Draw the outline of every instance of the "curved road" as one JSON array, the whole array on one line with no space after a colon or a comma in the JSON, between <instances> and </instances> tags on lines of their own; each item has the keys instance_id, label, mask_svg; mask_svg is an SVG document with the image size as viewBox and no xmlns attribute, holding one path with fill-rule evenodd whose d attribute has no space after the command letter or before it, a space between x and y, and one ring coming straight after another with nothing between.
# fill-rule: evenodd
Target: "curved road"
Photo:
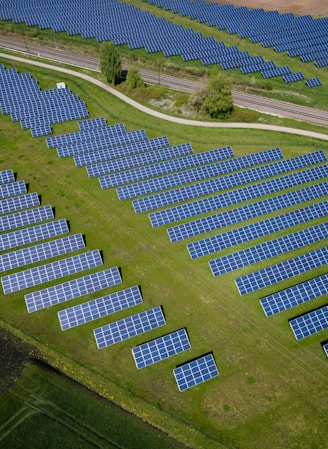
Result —
<instances>
[{"instance_id":1,"label":"curved road","mask_svg":"<svg viewBox=\"0 0 328 449\"><path fill-rule=\"evenodd\" d=\"M49 69L57 71L81 78L90 82L105 90L135 108L149 115L168 121L185 125L218 128L252 129L257 129L294 134L318 139L328 141L328 135L326 134L291 128L272 125L241 123L228 123L206 122L194 120L190 120L171 116L158 112L138 103L110 86L96 79L82 73L71 70L66 68L55 66L37 61L0 53L0 57Z\"/></svg>"},{"instance_id":2,"label":"curved road","mask_svg":"<svg viewBox=\"0 0 328 449\"><path fill-rule=\"evenodd\" d=\"M314 124L328 127L328 111L302 106L287 102L263 97L234 90L232 92L235 106L256 110L260 112ZM4 36L0 36L0 47L22 52L63 63L95 71L99 71L99 64L96 58L69 52L56 48L47 47L16 38ZM140 74L147 84L151 84L162 85L178 91L190 93L194 92L200 87L205 84L164 74L160 72L157 73L145 70L140 70Z\"/></svg>"}]
</instances>

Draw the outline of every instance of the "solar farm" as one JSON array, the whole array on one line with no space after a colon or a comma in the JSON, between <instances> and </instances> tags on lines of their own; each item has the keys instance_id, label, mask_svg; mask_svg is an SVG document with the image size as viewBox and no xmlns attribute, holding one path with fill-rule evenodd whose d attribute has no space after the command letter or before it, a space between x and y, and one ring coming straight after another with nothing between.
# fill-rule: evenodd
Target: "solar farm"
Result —
<instances>
[{"instance_id":1,"label":"solar farm","mask_svg":"<svg viewBox=\"0 0 328 449\"><path fill-rule=\"evenodd\" d=\"M328 146L325 141L253 130L221 130L172 125L133 110L100 89L65 76L66 88L40 88L37 70L28 73L3 62L0 72L1 140L4 150L0 165L0 318L34 342L53 366L193 448L272 448L273 441L276 448L323 449L327 440L326 413L328 338L327 277ZM281 18L276 14L186 0L179 2L149 2L216 27L223 26L231 33L239 33L242 22L243 38L266 40L254 27L270 14L273 29ZM112 20L133 20L147 32L155 19L135 11L133 6L114 1L101 3L98 8L111 8ZM71 14L87 11L81 23L85 28L81 36L107 40L108 22L97 36L92 28L95 3L70 3ZM171 29L163 19L163 32L134 43L117 34L117 43L146 46L148 51L158 51L159 39L175 32L177 46L187 41L181 29ZM41 7L29 23L77 34L78 30ZM286 83L305 81L309 88L320 87L320 80L311 80L276 67ZM306 27L312 32L313 20L310 16L298 21L289 13L283 17L284 27ZM258 63L242 54L235 59L245 71ZM268 42L278 51L292 51L277 33L276 40ZM19 22L28 20L21 2L12 1ZM201 57L190 52L197 49L192 31L188 33L190 57ZM292 47L299 56L308 44L306 40ZM237 50L220 49L219 55L238 54ZM325 31L316 33L317 45L324 41ZM317 47L315 64L325 64ZM216 10L220 11L224 24L217 23ZM62 109L62 97L73 103ZM18 102L7 101L16 90ZM9 2L0 3L1 16ZM326 21L321 19L319 30L325 30ZM46 75L53 85L57 75ZM207 48L201 37L199 47ZM209 49L207 58L215 57Z\"/></svg>"}]
</instances>

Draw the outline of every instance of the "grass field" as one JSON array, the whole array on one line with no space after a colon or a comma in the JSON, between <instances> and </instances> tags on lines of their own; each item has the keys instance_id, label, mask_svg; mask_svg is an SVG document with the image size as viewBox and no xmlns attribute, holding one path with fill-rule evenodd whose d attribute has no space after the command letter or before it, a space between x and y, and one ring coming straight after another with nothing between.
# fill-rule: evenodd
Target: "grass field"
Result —
<instances>
[{"instance_id":1,"label":"grass field","mask_svg":"<svg viewBox=\"0 0 328 449\"><path fill-rule=\"evenodd\" d=\"M141 286L144 304L128 311L65 332L60 330L56 312L64 306L58 306L27 315L22 292L0 297L0 323L36 347L51 365L177 439L195 448L268 449L325 449L328 438L326 422L328 404L327 397L327 361L320 344L328 335L326 331L297 343L288 325L288 318L327 303L327 296L269 319L265 318L259 303L259 297L325 272L326 267L245 297L240 297L234 284L235 273L213 279L207 263L213 256L191 261L186 250L186 242L170 244L165 228L152 229L146 214L136 215L129 201L120 203L114 189L102 191L97 180L88 178L84 168L76 169L71 158L60 161L55 150L47 149L44 138L31 138L29 131L23 131L6 116L0 116L0 170L11 168L28 184L30 192L36 191L41 195L42 203L55 207L56 217L69 219L71 233L81 232L86 236L87 250L98 248L103 251L104 267L120 266L124 284L116 289L108 289L108 293L137 284ZM109 124L124 122L128 130L145 129L150 138L168 135L171 145L190 142L195 152L231 145L237 156L279 146L286 158L321 149L328 155L328 143L321 141L288 134L251 130L201 129L164 122L136 111L89 83L26 65L14 65L21 71L29 71L38 81L41 88L54 88L57 81L63 81L86 102L91 118L104 116ZM92 328L157 305L163 305L167 323L165 327L101 351L97 350L92 334ZM187 327L192 347L189 351L140 371L136 369L131 353L131 347L182 327ZM176 366L212 350L220 372L220 377L179 394L172 372ZM51 372L48 379L52 383L51 398L42 392L37 400L52 401L70 414L69 404L58 403L59 394L57 388L66 391L67 387ZM33 365L25 369L19 390L26 383L38 389L37 378L43 384L46 380L43 370ZM21 410L23 398L9 394L0 398L0 405L7 405L8 413L0 424ZM49 420L41 414L32 414L27 428L50 427ZM327 98L319 92L305 93L311 97L308 103L327 108ZM77 122L54 126L54 134L78 131ZM85 400L94 415L102 409L96 397L92 400L88 396ZM86 443L67 431L67 439L78 447ZM238 271L239 275L269 264L263 263ZM273 95L291 97L287 93L279 94L280 86L273 84ZM292 126L293 122L274 118L272 123ZM63 423L57 422L57 433L63 432ZM322 71L319 77L327 82L327 71ZM1 63L10 68L13 63L2 59ZM290 257L303 253L303 249L290 253ZM312 75L316 71L309 65L306 70ZM273 258L272 263L283 260L285 256ZM99 420L110 412L99 412ZM41 447L48 440L40 437ZM322 132L322 128L306 127ZM73 300L69 306L83 301ZM10 447L17 447L13 439ZM160 447L154 443L147 447Z\"/></svg>"}]
</instances>

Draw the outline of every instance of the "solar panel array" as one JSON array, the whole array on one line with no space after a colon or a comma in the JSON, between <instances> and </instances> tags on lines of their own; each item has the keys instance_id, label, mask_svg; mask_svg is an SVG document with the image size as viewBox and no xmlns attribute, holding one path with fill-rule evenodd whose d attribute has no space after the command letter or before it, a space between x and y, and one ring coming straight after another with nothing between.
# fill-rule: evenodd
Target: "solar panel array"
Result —
<instances>
[{"instance_id":1,"label":"solar panel array","mask_svg":"<svg viewBox=\"0 0 328 449\"><path fill-rule=\"evenodd\" d=\"M283 77L283 80L287 83L295 82L299 81L304 80L304 76L302 72L295 72L297 73L287 74Z\"/></svg>"},{"instance_id":2,"label":"solar panel array","mask_svg":"<svg viewBox=\"0 0 328 449\"><path fill-rule=\"evenodd\" d=\"M235 229L229 231L187 244L188 251L191 258L194 259L225 249L277 232L315 219L324 217L328 215L328 200L282 214Z\"/></svg>"},{"instance_id":3,"label":"solar panel array","mask_svg":"<svg viewBox=\"0 0 328 449\"><path fill-rule=\"evenodd\" d=\"M103 189L117 186L142 180L188 168L199 166L203 164L209 164L233 155L230 149L216 149L200 153L198 153L183 157L141 167L116 173L106 176L100 178L100 184ZM186 146L191 149L190 144L183 144L181 145Z\"/></svg>"},{"instance_id":4,"label":"solar panel array","mask_svg":"<svg viewBox=\"0 0 328 449\"><path fill-rule=\"evenodd\" d=\"M305 314L298 317L290 320L289 324L293 332L296 339L299 340L315 334L319 332L328 328L328 306L325 306L318 309Z\"/></svg>"},{"instance_id":5,"label":"solar panel array","mask_svg":"<svg viewBox=\"0 0 328 449\"><path fill-rule=\"evenodd\" d=\"M315 77L317 78L308 79L306 82L307 87L312 88L321 86L322 84L319 78Z\"/></svg>"},{"instance_id":6,"label":"solar panel array","mask_svg":"<svg viewBox=\"0 0 328 449\"><path fill-rule=\"evenodd\" d=\"M325 353L328 358L328 342L324 344L322 345L324 346L322 346Z\"/></svg>"},{"instance_id":7,"label":"solar panel array","mask_svg":"<svg viewBox=\"0 0 328 449\"><path fill-rule=\"evenodd\" d=\"M13 171L14 170L9 169L7 170L0 171L0 184L8 183L9 182L13 182L15 181L15 177Z\"/></svg>"},{"instance_id":8,"label":"solar panel array","mask_svg":"<svg viewBox=\"0 0 328 449\"><path fill-rule=\"evenodd\" d=\"M94 335L98 349L101 349L133 337L162 326L166 324L165 318L161 306L156 307L145 311L94 329Z\"/></svg>"},{"instance_id":9,"label":"solar panel array","mask_svg":"<svg viewBox=\"0 0 328 449\"><path fill-rule=\"evenodd\" d=\"M12 214L4 215L0 217L0 232L7 231L28 225L52 219L54 216L53 211L50 205L46 205Z\"/></svg>"},{"instance_id":10,"label":"solar panel array","mask_svg":"<svg viewBox=\"0 0 328 449\"><path fill-rule=\"evenodd\" d=\"M122 283L121 276L118 267L114 267L81 277L37 291L29 293L24 296L28 312L31 313L76 298Z\"/></svg>"},{"instance_id":11,"label":"solar panel array","mask_svg":"<svg viewBox=\"0 0 328 449\"><path fill-rule=\"evenodd\" d=\"M296 306L320 297L328 293L328 274L324 274L324 275L316 277L304 282L274 293L274 294L261 298L260 302L264 312L267 317L272 316Z\"/></svg>"},{"instance_id":12,"label":"solar panel array","mask_svg":"<svg viewBox=\"0 0 328 449\"><path fill-rule=\"evenodd\" d=\"M152 226L157 227L203 214L243 202L253 200L257 198L304 184L314 180L325 178L328 174L328 165L312 168L299 172L294 173L278 178L245 187L189 203L177 206L173 208L166 209L152 213L149 216Z\"/></svg>"},{"instance_id":13,"label":"solar panel array","mask_svg":"<svg viewBox=\"0 0 328 449\"><path fill-rule=\"evenodd\" d=\"M151 139L146 139L138 142L127 144L113 148L95 151L86 153L82 153L74 156L74 162L77 167L88 165L104 161L112 160L116 158L120 158L127 157L169 146L169 139L165 136Z\"/></svg>"},{"instance_id":14,"label":"solar panel array","mask_svg":"<svg viewBox=\"0 0 328 449\"><path fill-rule=\"evenodd\" d=\"M313 251L276 264L248 274L237 278L235 280L236 285L241 296L272 285L279 282L320 267L328 263L328 247L324 247Z\"/></svg>"},{"instance_id":15,"label":"solar panel array","mask_svg":"<svg viewBox=\"0 0 328 449\"><path fill-rule=\"evenodd\" d=\"M69 228L65 219L61 219L50 222L45 223L31 227L25 228L19 230L4 234L0 234L0 251L2 251L14 248L38 241L43 240L61 235L69 232Z\"/></svg>"},{"instance_id":16,"label":"solar panel array","mask_svg":"<svg viewBox=\"0 0 328 449\"><path fill-rule=\"evenodd\" d=\"M307 154L293 158L235 173L221 177L200 182L190 185L170 190L149 196L136 199L132 203L136 213L140 213L203 196L223 190L263 179L312 164L327 161L323 151Z\"/></svg>"},{"instance_id":17,"label":"solar panel array","mask_svg":"<svg viewBox=\"0 0 328 449\"><path fill-rule=\"evenodd\" d=\"M86 302L58 312L58 316L61 328L63 331L114 313L142 303L143 302L140 290L138 286L134 286L129 288L107 295L97 299Z\"/></svg>"},{"instance_id":18,"label":"solar panel array","mask_svg":"<svg viewBox=\"0 0 328 449\"><path fill-rule=\"evenodd\" d=\"M0 199L2 199L13 196L22 194L27 193L27 189L24 181L14 181L16 182L0 185Z\"/></svg>"},{"instance_id":19,"label":"solar panel array","mask_svg":"<svg viewBox=\"0 0 328 449\"><path fill-rule=\"evenodd\" d=\"M185 329L182 329L166 335L132 348L132 352L137 368L140 369L158 362L178 354L191 348L188 335Z\"/></svg>"},{"instance_id":20,"label":"solar panel array","mask_svg":"<svg viewBox=\"0 0 328 449\"><path fill-rule=\"evenodd\" d=\"M245 156L188 170L148 180L143 181L129 185L122 186L117 188L117 193L120 200L128 199L166 189L212 177L218 176L223 174L275 160L279 159L283 157L281 150L278 147L273 149L259 152ZM225 148L232 153L230 157L234 157L231 147Z\"/></svg>"},{"instance_id":21,"label":"solar panel array","mask_svg":"<svg viewBox=\"0 0 328 449\"><path fill-rule=\"evenodd\" d=\"M75 234L63 238L54 240L37 245L6 253L0 255L0 272L9 271L9 270L48 259L81 249L85 247L84 239L81 234Z\"/></svg>"},{"instance_id":22,"label":"solar panel array","mask_svg":"<svg viewBox=\"0 0 328 449\"><path fill-rule=\"evenodd\" d=\"M37 193L33 192L34 193L27 193L27 194L14 197L7 198L0 201L0 215L6 214L20 210L29 208L31 207L40 205L39 199Z\"/></svg>"},{"instance_id":23,"label":"solar panel array","mask_svg":"<svg viewBox=\"0 0 328 449\"><path fill-rule=\"evenodd\" d=\"M325 239L328 237L328 223L323 223L312 227L304 229L294 233L285 235L281 237L265 242L255 246L244 249L210 261L209 264L212 274L216 277L242 268L285 253Z\"/></svg>"},{"instance_id":24,"label":"solar panel array","mask_svg":"<svg viewBox=\"0 0 328 449\"><path fill-rule=\"evenodd\" d=\"M67 276L78 273L82 271L97 267L103 264L102 258L99 249L87 252L39 266L1 277L1 281L4 294L8 294L28 288Z\"/></svg>"},{"instance_id":25,"label":"solar panel array","mask_svg":"<svg viewBox=\"0 0 328 449\"><path fill-rule=\"evenodd\" d=\"M216 365L214 358L212 354L207 354L188 363L182 365L178 367L173 371L179 390L183 391L213 378L219 375L219 372Z\"/></svg>"},{"instance_id":26,"label":"solar panel array","mask_svg":"<svg viewBox=\"0 0 328 449\"><path fill-rule=\"evenodd\" d=\"M28 73L19 73L14 69L5 69L3 65L0 65L0 106L3 114L10 114L13 121L20 121L22 129L30 129L33 137L51 134L51 129L50 124L59 123L80 118L87 117L88 113L85 103L81 100L79 100L76 94L72 94L68 87L41 91L35 79L31 77Z\"/></svg>"},{"instance_id":27,"label":"solar panel array","mask_svg":"<svg viewBox=\"0 0 328 449\"><path fill-rule=\"evenodd\" d=\"M260 201L246 205L210 216L201 218L196 220L178 225L167 229L168 234L171 242L176 242L198 235L252 219L292 206L301 204L308 201L326 196L328 191L328 183L324 182L319 184L313 185Z\"/></svg>"}]
</instances>

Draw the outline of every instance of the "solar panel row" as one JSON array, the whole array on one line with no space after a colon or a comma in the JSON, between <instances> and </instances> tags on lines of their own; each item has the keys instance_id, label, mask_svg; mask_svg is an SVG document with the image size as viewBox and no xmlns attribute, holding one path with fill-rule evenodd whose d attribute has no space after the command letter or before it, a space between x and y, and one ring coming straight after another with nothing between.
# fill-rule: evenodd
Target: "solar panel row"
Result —
<instances>
[{"instance_id":1,"label":"solar panel row","mask_svg":"<svg viewBox=\"0 0 328 449\"><path fill-rule=\"evenodd\" d=\"M66 330L74 327L97 319L131 307L142 303L143 302L140 290L138 286L133 286L133 287L122 290L91 301L86 302L58 312L58 316L62 330Z\"/></svg>"},{"instance_id":2,"label":"solar panel row","mask_svg":"<svg viewBox=\"0 0 328 449\"><path fill-rule=\"evenodd\" d=\"M182 329L166 335L142 344L133 348L132 352L137 368L140 369L178 354L191 348L188 335L185 329Z\"/></svg>"},{"instance_id":3,"label":"solar panel row","mask_svg":"<svg viewBox=\"0 0 328 449\"><path fill-rule=\"evenodd\" d=\"M274 284L322 266L328 263L328 247L323 247L308 253L295 257L265 268L234 279L240 295L244 295L272 285Z\"/></svg>"},{"instance_id":4,"label":"solar panel row","mask_svg":"<svg viewBox=\"0 0 328 449\"><path fill-rule=\"evenodd\" d=\"M40 290L27 294L24 296L28 312L31 313L78 297L120 284L122 281L118 267L115 267L78 278Z\"/></svg>"},{"instance_id":5,"label":"solar panel row","mask_svg":"<svg viewBox=\"0 0 328 449\"><path fill-rule=\"evenodd\" d=\"M319 332L328 328L328 306L325 306L318 309L305 314L298 317L290 320L289 324L293 332L296 339L299 340L315 334Z\"/></svg>"},{"instance_id":6,"label":"solar panel row","mask_svg":"<svg viewBox=\"0 0 328 449\"><path fill-rule=\"evenodd\" d=\"M206 213L240 203L248 201L277 192L301 185L312 181L327 177L328 175L328 165L316 167L288 175L238 189L230 191L214 196L162 210L149 214L149 217L152 227L158 227Z\"/></svg>"},{"instance_id":7,"label":"solar panel row","mask_svg":"<svg viewBox=\"0 0 328 449\"><path fill-rule=\"evenodd\" d=\"M13 172L12 169L10 169L6 170L0 171L0 184L8 183L9 182L13 182L15 181L15 177Z\"/></svg>"},{"instance_id":8,"label":"solar panel row","mask_svg":"<svg viewBox=\"0 0 328 449\"><path fill-rule=\"evenodd\" d=\"M163 162L116 173L100 178L100 184L103 189L114 187L125 184L135 182L173 172L214 162L228 157L232 157L234 153L229 149L216 149L187 156ZM186 146L192 151L190 144L183 144L181 145Z\"/></svg>"},{"instance_id":9,"label":"solar panel row","mask_svg":"<svg viewBox=\"0 0 328 449\"><path fill-rule=\"evenodd\" d=\"M91 251L55 261L50 263L1 277L1 281L4 294L8 294L28 288L54 280L102 265L103 263L99 249Z\"/></svg>"},{"instance_id":10,"label":"solar panel row","mask_svg":"<svg viewBox=\"0 0 328 449\"><path fill-rule=\"evenodd\" d=\"M188 363L182 365L178 367L173 371L179 390L183 391L213 378L219 375L219 372L216 365L214 358L212 354L207 354Z\"/></svg>"},{"instance_id":11,"label":"solar panel row","mask_svg":"<svg viewBox=\"0 0 328 449\"><path fill-rule=\"evenodd\" d=\"M328 293L328 274L325 274L293 286L262 298L260 302L264 312L267 317L274 315L304 303L320 297Z\"/></svg>"},{"instance_id":12,"label":"solar panel row","mask_svg":"<svg viewBox=\"0 0 328 449\"><path fill-rule=\"evenodd\" d=\"M52 219L54 218L53 210L50 205L42 206L13 214L0 216L0 232L7 231L21 227Z\"/></svg>"},{"instance_id":13,"label":"solar panel row","mask_svg":"<svg viewBox=\"0 0 328 449\"><path fill-rule=\"evenodd\" d=\"M260 201L233 209L221 213L178 225L167 229L168 234L171 242L175 242L218 229L262 216L266 214L322 197L326 196L328 191L328 183L324 182L319 184L313 185Z\"/></svg>"},{"instance_id":14,"label":"solar panel row","mask_svg":"<svg viewBox=\"0 0 328 449\"><path fill-rule=\"evenodd\" d=\"M31 227L15 231L0 235L0 251L2 251L10 249L53 237L63 234L68 233L69 229L67 223L65 219L62 219L54 221L45 223Z\"/></svg>"},{"instance_id":15,"label":"solar panel row","mask_svg":"<svg viewBox=\"0 0 328 449\"><path fill-rule=\"evenodd\" d=\"M279 215L229 231L187 244L187 248L190 256L193 259L213 253L237 245L268 235L275 232L279 231L319 218L324 217L328 215L328 201L324 201L299 209L298 209Z\"/></svg>"},{"instance_id":16,"label":"solar panel row","mask_svg":"<svg viewBox=\"0 0 328 449\"><path fill-rule=\"evenodd\" d=\"M132 203L136 213L144 212L169 205L203 196L220 191L263 179L309 165L325 161L326 157L323 151L307 154L290 159L285 160L251 169L225 176L170 190L149 196L136 199Z\"/></svg>"},{"instance_id":17,"label":"solar panel row","mask_svg":"<svg viewBox=\"0 0 328 449\"><path fill-rule=\"evenodd\" d=\"M187 171L183 171L157 178L143 181L129 185L123 186L117 188L117 193L120 200L128 199L166 189L212 177L218 176L223 174L275 160L283 158L280 148L275 148L273 149L259 152L222 162L192 169ZM230 147L226 149L232 151Z\"/></svg>"},{"instance_id":18,"label":"solar panel row","mask_svg":"<svg viewBox=\"0 0 328 449\"><path fill-rule=\"evenodd\" d=\"M328 342L322 345L322 346L325 353L328 358Z\"/></svg>"},{"instance_id":19,"label":"solar panel row","mask_svg":"<svg viewBox=\"0 0 328 449\"><path fill-rule=\"evenodd\" d=\"M23 195L5 199L0 201L0 215L6 214L20 210L29 208L31 207L40 205L38 194L34 192Z\"/></svg>"},{"instance_id":20,"label":"solar panel row","mask_svg":"<svg viewBox=\"0 0 328 449\"><path fill-rule=\"evenodd\" d=\"M105 325L93 330L98 349L101 349L111 345L115 344L132 337L149 331L166 324L162 309L159 305L158 307L153 308L106 325Z\"/></svg>"},{"instance_id":21,"label":"solar panel row","mask_svg":"<svg viewBox=\"0 0 328 449\"><path fill-rule=\"evenodd\" d=\"M214 277L216 277L224 274L268 259L305 246L326 239L328 236L328 223L323 223L318 225L298 231L294 233L285 235L279 238L274 239L249 248L244 249L216 259L209 261L209 266Z\"/></svg>"},{"instance_id":22,"label":"solar panel row","mask_svg":"<svg viewBox=\"0 0 328 449\"><path fill-rule=\"evenodd\" d=\"M14 181L16 182L0 185L0 199L1 199L18 195L22 194L27 193L27 189L24 181Z\"/></svg>"},{"instance_id":23,"label":"solar panel row","mask_svg":"<svg viewBox=\"0 0 328 449\"><path fill-rule=\"evenodd\" d=\"M9 270L48 259L84 248L85 246L84 240L81 234L75 234L60 239L54 240L34 246L29 247L0 255L0 272L9 271Z\"/></svg>"}]
</instances>

